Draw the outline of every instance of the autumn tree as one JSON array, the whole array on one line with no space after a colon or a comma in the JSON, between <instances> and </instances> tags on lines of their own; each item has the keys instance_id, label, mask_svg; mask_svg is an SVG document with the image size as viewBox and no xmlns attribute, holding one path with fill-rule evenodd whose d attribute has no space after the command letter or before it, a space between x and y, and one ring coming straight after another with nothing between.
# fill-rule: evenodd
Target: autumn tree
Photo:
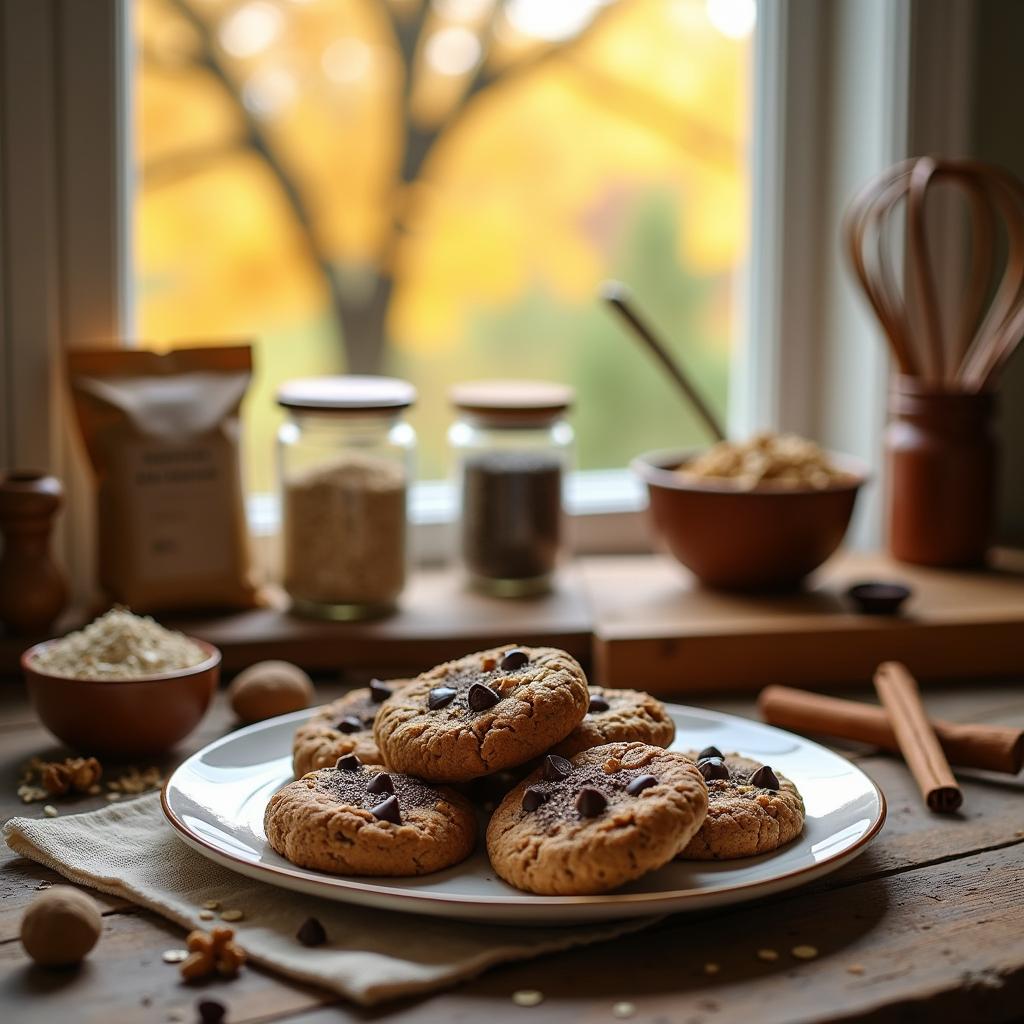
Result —
<instances>
[{"instance_id":1,"label":"autumn tree","mask_svg":"<svg viewBox=\"0 0 1024 1024\"><path fill-rule=\"evenodd\" d=\"M511 34L507 16L508 0L451 0L441 4L414 0L377 0L393 35L393 48L402 66L394 120L400 134L386 214L370 259L357 265L337 262L324 241L308 194L258 112L246 102L243 86L218 38L217 17L195 0L166 0L194 36L194 44L187 48L188 59L214 80L231 103L244 130L234 143L256 154L273 177L301 233L304 248L325 287L351 372L379 372L386 341L388 313L395 288L398 255L402 237L415 213L416 183L430 174L430 158L449 133L454 132L480 95L571 51L596 29L611 5L599 0L560 0L562 23L555 39L521 38L508 45Z\"/></svg>"}]
</instances>

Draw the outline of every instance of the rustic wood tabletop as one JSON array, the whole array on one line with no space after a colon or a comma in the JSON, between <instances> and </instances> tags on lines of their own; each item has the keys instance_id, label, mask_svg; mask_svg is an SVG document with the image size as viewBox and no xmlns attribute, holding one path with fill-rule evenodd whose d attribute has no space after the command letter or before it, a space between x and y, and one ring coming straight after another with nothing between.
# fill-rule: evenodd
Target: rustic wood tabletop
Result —
<instances>
[{"instance_id":1,"label":"rustic wood tabletop","mask_svg":"<svg viewBox=\"0 0 1024 1024\"><path fill-rule=\"evenodd\" d=\"M197 990L180 984L176 968L162 962L161 951L182 945L182 930L121 900L99 896L104 915L104 935L82 969L52 972L31 966L18 940L19 918L42 882L58 881L56 873L4 850L0 855L0 1020L11 1022L155 1022L196 1020L199 998L215 998L228 1006L228 1022L315 1022L386 1019L405 1022L608 1021L627 1018L647 1024L713 1024L856 1020L1019 1021L1024 1000L1024 779L960 771L965 800L961 814L946 817L928 813L902 761L867 750L836 746L857 761L886 793L890 814L881 836L862 856L822 882L746 907L663 920L645 931L605 944L502 967L446 992L366 1010L250 966L235 981L211 983ZM42 814L42 804L22 805L15 792L21 766L32 756L59 753L35 719L19 685L0 687L0 818ZM946 719L1024 724L1024 687L967 684L930 689L924 697L931 713ZM178 754L183 757L233 725L222 694L203 724ZM752 699L694 698L692 702L739 714L755 715ZM521 989L540 989L544 1002L531 1009L513 1004L512 994ZM59 802L61 814L93 808L101 798ZM813 945L819 955L800 961L788 952L796 945ZM761 947L781 952L774 963L757 958ZM339 688L321 685L320 695L329 700Z\"/></svg>"}]
</instances>

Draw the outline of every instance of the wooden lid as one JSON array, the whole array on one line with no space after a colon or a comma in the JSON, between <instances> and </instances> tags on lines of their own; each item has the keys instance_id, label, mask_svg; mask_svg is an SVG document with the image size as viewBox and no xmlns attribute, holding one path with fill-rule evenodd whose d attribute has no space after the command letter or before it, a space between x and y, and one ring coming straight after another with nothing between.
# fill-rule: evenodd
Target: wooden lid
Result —
<instances>
[{"instance_id":1,"label":"wooden lid","mask_svg":"<svg viewBox=\"0 0 1024 1024\"><path fill-rule=\"evenodd\" d=\"M285 408L309 411L332 412L363 412L400 410L413 404L416 398L416 389L406 381L392 377L347 375L295 379L284 383L277 391L277 403Z\"/></svg>"},{"instance_id":2,"label":"wooden lid","mask_svg":"<svg viewBox=\"0 0 1024 1024\"><path fill-rule=\"evenodd\" d=\"M552 382L523 380L484 380L458 384L450 390L450 399L455 407L479 420L499 424L545 423L557 418L570 407L574 399L573 388Z\"/></svg>"}]
</instances>

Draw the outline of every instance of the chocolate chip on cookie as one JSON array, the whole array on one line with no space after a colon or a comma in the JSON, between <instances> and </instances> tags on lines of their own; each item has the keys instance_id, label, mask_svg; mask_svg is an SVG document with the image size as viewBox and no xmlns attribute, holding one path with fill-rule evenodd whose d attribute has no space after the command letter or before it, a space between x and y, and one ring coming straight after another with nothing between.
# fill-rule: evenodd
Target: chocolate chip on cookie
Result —
<instances>
[{"instance_id":1,"label":"chocolate chip on cookie","mask_svg":"<svg viewBox=\"0 0 1024 1024\"><path fill-rule=\"evenodd\" d=\"M392 795L395 791L391 777L388 773L382 772L375 776L367 785L368 792L376 794L388 793Z\"/></svg>"},{"instance_id":2,"label":"chocolate chip on cookie","mask_svg":"<svg viewBox=\"0 0 1024 1024\"><path fill-rule=\"evenodd\" d=\"M592 787L584 787L578 793L575 802L575 806L581 817L592 818L599 816L608 807L608 798L599 790Z\"/></svg>"},{"instance_id":3,"label":"chocolate chip on cookie","mask_svg":"<svg viewBox=\"0 0 1024 1024\"><path fill-rule=\"evenodd\" d=\"M370 810L374 817L380 820L390 822L397 825L402 823L399 802L397 796L393 794L386 799L381 803L371 808Z\"/></svg>"},{"instance_id":4,"label":"chocolate chip on cookie","mask_svg":"<svg viewBox=\"0 0 1024 1024\"><path fill-rule=\"evenodd\" d=\"M388 767L436 781L463 782L524 764L546 752L573 730L586 714L589 698L583 671L569 654L550 648L523 648L510 645L471 655L433 668L380 706L373 735Z\"/></svg>"},{"instance_id":5,"label":"chocolate chip on cookie","mask_svg":"<svg viewBox=\"0 0 1024 1024\"><path fill-rule=\"evenodd\" d=\"M355 771L359 769L362 763L357 755L349 754L338 758L335 767L340 770L351 771Z\"/></svg>"},{"instance_id":6,"label":"chocolate chip on cookie","mask_svg":"<svg viewBox=\"0 0 1024 1024\"><path fill-rule=\"evenodd\" d=\"M610 704L604 697L598 694L592 694L590 700L588 710L588 714L594 714L606 712L610 709Z\"/></svg>"},{"instance_id":7,"label":"chocolate chip on cookie","mask_svg":"<svg viewBox=\"0 0 1024 1024\"><path fill-rule=\"evenodd\" d=\"M729 770L723 759L715 757L709 757L698 762L698 768L706 781L717 780L728 780L730 776Z\"/></svg>"},{"instance_id":8,"label":"chocolate chip on cookie","mask_svg":"<svg viewBox=\"0 0 1024 1024\"><path fill-rule=\"evenodd\" d=\"M374 703L381 703L393 694L393 687L389 686L378 679L372 679L369 684L369 689L371 698Z\"/></svg>"},{"instance_id":9,"label":"chocolate chip on cookie","mask_svg":"<svg viewBox=\"0 0 1024 1024\"><path fill-rule=\"evenodd\" d=\"M750 784L762 788L774 791L778 791L780 788L779 780L772 768L766 765L763 765L751 774L749 780Z\"/></svg>"},{"instance_id":10,"label":"chocolate chip on cookie","mask_svg":"<svg viewBox=\"0 0 1024 1024\"><path fill-rule=\"evenodd\" d=\"M558 782L567 778L572 773L572 764L566 759L557 755L547 755L544 759L542 767L543 778L547 781L552 782Z\"/></svg>"},{"instance_id":11,"label":"chocolate chip on cookie","mask_svg":"<svg viewBox=\"0 0 1024 1024\"><path fill-rule=\"evenodd\" d=\"M724 755L722 753L716 746L711 745L704 748L698 753L697 758L698 762L704 760L711 758L723 759Z\"/></svg>"},{"instance_id":12,"label":"chocolate chip on cookie","mask_svg":"<svg viewBox=\"0 0 1024 1024\"><path fill-rule=\"evenodd\" d=\"M364 727L362 720L350 715L342 718L334 725L335 729L344 734L350 734L362 731Z\"/></svg>"},{"instance_id":13,"label":"chocolate chip on cookie","mask_svg":"<svg viewBox=\"0 0 1024 1024\"><path fill-rule=\"evenodd\" d=\"M541 790L534 788L527 788L523 794L521 805L524 812L531 812L536 810L548 799L549 795Z\"/></svg>"},{"instance_id":14,"label":"chocolate chip on cookie","mask_svg":"<svg viewBox=\"0 0 1024 1024\"><path fill-rule=\"evenodd\" d=\"M636 795L653 786L658 784L658 779L654 776L649 774L645 774L634 779L627 785L626 790L630 795Z\"/></svg>"}]
</instances>

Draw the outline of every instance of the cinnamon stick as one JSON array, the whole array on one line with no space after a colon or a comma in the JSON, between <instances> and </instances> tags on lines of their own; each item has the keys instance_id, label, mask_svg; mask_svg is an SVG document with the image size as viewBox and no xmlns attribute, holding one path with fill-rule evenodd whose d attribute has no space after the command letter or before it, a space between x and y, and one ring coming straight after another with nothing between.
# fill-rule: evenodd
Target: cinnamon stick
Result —
<instances>
[{"instance_id":1,"label":"cinnamon stick","mask_svg":"<svg viewBox=\"0 0 1024 1024\"><path fill-rule=\"evenodd\" d=\"M897 753L899 746L885 710L875 705L823 695L784 686L772 685L761 691L758 702L761 717L768 723L801 732L862 742ZM931 718L930 723L949 761L955 765L1017 775L1024 765L1024 729L988 724L965 724Z\"/></svg>"},{"instance_id":2,"label":"cinnamon stick","mask_svg":"<svg viewBox=\"0 0 1024 1024\"><path fill-rule=\"evenodd\" d=\"M898 662L885 662L875 671L874 686L887 713L901 751L922 792L928 806L933 812L954 813L962 804L962 794L925 712L916 682L904 665Z\"/></svg>"}]
</instances>

